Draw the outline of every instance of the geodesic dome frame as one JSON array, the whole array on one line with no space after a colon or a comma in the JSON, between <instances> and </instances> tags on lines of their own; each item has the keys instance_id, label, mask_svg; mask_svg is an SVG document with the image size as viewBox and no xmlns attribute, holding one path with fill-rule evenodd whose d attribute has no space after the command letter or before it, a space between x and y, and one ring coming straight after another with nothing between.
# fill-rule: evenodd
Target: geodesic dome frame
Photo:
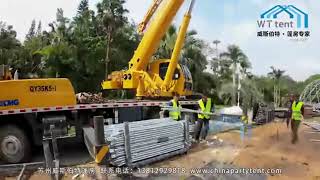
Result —
<instances>
[{"instance_id":1,"label":"geodesic dome frame","mask_svg":"<svg viewBox=\"0 0 320 180\"><path fill-rule=\"evenodd\" d=\"M316 80L307 85L305 89L303 91L300 96L300 101L302 101L306 103L313 104L319 104L320 102L320 79L319 79L317 80Z\"/></svg>"}]
</instances>

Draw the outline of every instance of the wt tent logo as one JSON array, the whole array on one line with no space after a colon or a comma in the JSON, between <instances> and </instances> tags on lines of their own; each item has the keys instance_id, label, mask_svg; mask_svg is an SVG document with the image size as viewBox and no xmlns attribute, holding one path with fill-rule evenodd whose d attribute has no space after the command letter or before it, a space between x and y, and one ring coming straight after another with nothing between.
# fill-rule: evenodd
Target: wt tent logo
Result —
<instances>
[{"instance_id":1,"label":"wt tent logo","mask_svg":"<svg viewBox=\"0 0 320 180\"><path fill-rule=\"evenodd\" d=\"M287 23L291 23L291 26L295 20L296 28L300 29L301 28L308 28L309 26L308 14L303 11L292 5L277 5L261 14L260 18L263 19L268 19L267 22L269 25L274 21L271 20L282 20L278 18L279 16L280 15L284 13L293 21L289 22L278 22L276 21L278 25L281 24L285 24L290 25ZM259 27L262 27L266 22L267 21L260 20L262 21L258 22ZM277 27L277 28L282 26L274 26Z\"/></svg>"},{"instance_id":2,"label":"wt tent logo","mask_svg":"<svg viewBox=\"0 0 320 180\"><path fill-rule=\"evenodd\" d=\"M303 41L307 40L310 36L309 25L309 17L307 13L293 5L276 5L259 15L259 19L257 20L257 24L258 28L257 35L258 37L269 38L289 38L290 40Z\"/></svg>"}]
</instances>

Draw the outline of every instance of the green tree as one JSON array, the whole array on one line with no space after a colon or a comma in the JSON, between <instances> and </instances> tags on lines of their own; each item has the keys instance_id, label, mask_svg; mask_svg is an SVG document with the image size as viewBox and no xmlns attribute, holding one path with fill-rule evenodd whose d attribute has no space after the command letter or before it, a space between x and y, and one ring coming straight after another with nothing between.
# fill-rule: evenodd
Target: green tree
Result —
<instances>
[{"instance_id":1,"label":"green tree","mask_svg":"<svg viewBox=\"0 0 320 180\"><path fill-rule=\"evenodd\" d=\"M319 80L320 78L320 74L314 74L316 75L312 75L305 80L304 83L306 85L310 84L311 83L316 80Z\"/></svg>"},{"instance_id":2,"label":"green tree","mask_svg":"<svg viewBox=\"0 0 320 180\"><path fill-rule=\"evenodd\" d=\"M36 36L24 41L24 45L20 52L21 56L19 62L18 68L20 69L20 75L19 73L20 78L25 78L40 77L44 75L43 73L43 69L44 67L42 61L41 55L34 53L44 47L44 45L40 36Z\"/></svg>"},{"instance_id":3,"label":"green tree","mask_svg":"<svg viewBox=\"0 0 320 180\"><path fill-rule=\"evenodd\" d=\"M36 21L34 20L32 20L31 27L30 26L27 36L26 34L26 39L30 39L34 37L36 34L35 30L36 26Z\"/></svg>"},{"instance_id":4,"label":"green tree","mask_svg":"<svg viewBox=\"0 0 320 180\"><path fill-rule=\"evenodd\" d=\"M263 100L263 94L259 91L257 83L251 78L246 78L242 81L240 94L241 100L241 104L244 114L246 114L247 116L248 111L252 109L254 104L258 102L262 102Z\"/></svg>"},{"instance_id":5,"label":"green tree","mask_svg":"<svg viewBox=\"0 0 320 180\"><path fill-rule=\"evenodd\" d=\"M38 36L42 34L42 25L41 21L39 21L37 29L36 35L38 35Z\"/></svg>"},{"instance_id":6,"label":"green tree","mask_svg":"<svg viewBox=\"0 0 320 180\"><path fill-rule=\"evenodd\" d=\"M105 60L108 56L108 70L119 70L125 68L137 45L139 37L135 31L135 27L130 23L127 22L125 17L119 19L121 10L122 2L118 4L115 2L103 1L98 4L98 14L89 8L88 0L82 0L79 5L76 16L71 19L65 17L62 10L58 8L56 21L50 23L51 30L48 32L43 32L41 36L44 42L49 42L47 46L36 52L43 57L44 67L46 76L68 77L72 82L77 92L82 91L101 91L101 83L105 78ZM119 23L115 26L109 21L111 15L106 8L110 7L106 5L110 5L115 17L114 22ZM107 31L108 26L116 27L112 31ZM108 37L112 37L112 43L109 43ZM111 36L107 35L111 32Z\"/></svg>"},{"instance_id":7,"label":"green tree","mask_svg":"<svg viewBox=\"0 0 320 180\"><path fill-rule=\"evenodd\" d=\"M112 56L112 52L111 48L115 45L113 41L114 41L116 35L125 24L127 24L127 19L125 15L128 11L128 10L124 8L124 6L125 0L102 0L102 2L98 3L97 6L97 19L99 27L99 31L104 35L106 35L106 50L104 62L105 64L105 78L107 78L108 74L110 60L110 56Z\"/></svg>"},{"instance_id":8,"label":"green tree","mask_svg":"<svg viewBox=\"0 0 320 180\"><path fill-rule=\"evenodd\" d=\"M320 74L316 74L312 75L305 80L306 81L297 82L297 83L294 89L296 91L290 92L293 93L298 94L302 93L305 88L311 83L316 80L319 80L320 78Z\"/></svg>"},{"instance_id":9,"label":"green tree","mask_svg":"<svg viewBox=\"0 0 320 180\"><path fill-rule=\"evenodd\" d=\"M222 101L224 105L231 104L232 102L233 86L234 85L230 82L225 82L227 83L220 84L219 89L218 95L219 97Z\"/></svg>"},{"instance_id":10,"label":"green tree","mask_svg":"<svg viewBox=\"0 0 320 180\"><path fill-rule=\"evenodd\" d=\"M74 58L75 62L74 69L76 73L73 73L72 76L75 88L79 91L98 91L100 88L99 82L100 84L103 79L104 71L103 67L104 65L102 61L105 47L103 42L103 38L97 35L97 28L96 19L94 11L89 9L89 5L87 0L82 0L79 5L77 13L73 20L72 24L73 30L70 43L74 46L75 50Z\"/></svg>"},{"instance_id":11,"label":"green tree","mask_svg":"<svg viewBox=\"0 0 320 180\"><path fill-rule=\"evenodd\" d=\"M180 59L180 63L187 66L192 74L194 86L194 91L204 93L213 92L212 88L211 88L210 84L215 84L215 80L212 76L208 74L203 72L206 68L207 63L207 58L203 51L206 47L205 42L197 38L196 39L197 32L193 30L187 32L186 37L182 51ZM170 26L168 30L163 38L161 42L158 50L155 54L155 59L170 59L174 48L177 37L177 28L174 26ZM202 83L206 81L208 83Z\"/></svg>"},{"instance_id":12,"label":"green tree","mask_svg":"<svg viewBox=\"0 0 320 180\"><path fill-rule=\"evenodd\" d=\"M285 71L284 70L276 69L276 68L272 66L270 67L272 71L267 74L274 80L274 93L273 91L274 97L274 105L275 107L279 107L280 106L281 98L281 93L280 78L284 75Z\"/></svg>"},{"instance_id":13,"label":"green tree","mask_svg":"<svg viewBox=\"0 0 320 180\"><path fill-rule=\"evenodd\" d=\"M232 102L233 105L237 104L236 103L236 77L237 79L236 75L237 65L239 64L243 73L247 72L247 69L251 68L251 65L247 57L239 47L235 45L231 45L227 47L227 51L220 54L221 58L221 61L230 61L226 64L231 64L233 85Z\"/></svg>"},{"instance_id":14,"label":"green tree","mask_svg":"<svg viewBox=\"0 0 320 180\"><path fill-rule=\"evenodd\" d=\"M254 81L259 91L263 96L263 100L266 102L272 102L273 100L273 92L274 84L273 80L269 77L265 76L253 76L252 80Z\"/></svg>"},{"instance_id":15,"label":"green tree","mask_svg":"<svg viewBox=\"0 0 320 180\"><path fill-rule=\"evenodd\" d=\"M212 58L210 62L210 67L213 72L213 74L220 78L223 81L228 81L232 80L232 68L229 68L232 66L232 62L229 60L218 58Z\"/></svg>"},{"instance_id":16,"label":"green tree","mask_svg":"<svg viewBox=\"0 0 320 180\"><path fill-rule=\"evenodd\" d=\"M17 40L16 36L17 34L16 32L11 25L7 25L4 22L0 21L0 64L6 64L12 66L13 66L18 63L20 48L21 50L21 43Z\"/></svg>"},{"instance_id":17,"label":"green tree","mask_svg":"<svg viewBox=\"0 0 320 180\"><path fill-rule=\"evenodd\" d=\"M290 94L297 94L297 95L301 93L302 91L300 87L301 86L300 83L291 78L289 75L283 75L280 79L280 87L281 91L280 106L283 107L288 101L289 96L290 98Z\"/></svg>"},{"instance_id":18,"label":"green tree","mask_svg":"<svg viewBox=\"0 0 320 180\"><path fill-rule=\"evenodd\" d=\"M72 34L72 28L69 24L69 19L64 16L63 10L59 8L56 14L56 21L48 25L51 27L51 32L48 33L49 45L34 53L43 56L43 60L45 64L45 70L46 76L53 77L66 77L70 78L70 74L74 71L73 65L75 61L74 57L75 49L73 45L69 41Z\"/></svg>"}]
</instances>

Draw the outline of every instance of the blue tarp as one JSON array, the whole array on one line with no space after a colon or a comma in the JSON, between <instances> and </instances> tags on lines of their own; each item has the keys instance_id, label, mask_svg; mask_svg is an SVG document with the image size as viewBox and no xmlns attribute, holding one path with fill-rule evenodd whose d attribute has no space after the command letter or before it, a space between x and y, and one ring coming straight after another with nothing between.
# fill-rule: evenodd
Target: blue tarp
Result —
<instances>
[{"instance_id":1,"label":"blue tarp","mask_svg":"<svg viewBox=\"0 0 320 180\"><path fill-rule=\"evenodd\" d=\"M209 126L209 132L210 134L214 134L225 131L233 129L240 129L243 125L243 123L239 122L235 123L231 123L227 122L218 121L212 120L214 121L210 121Z\"/></svg>"},{"instance_id":2,"label":"blue tarp","mask_svg":"<svg viewBox=\"0 0 320 180\"><path fill-rule=\"evenodd\" d=\"M211 134L215 134L226 131L236 129L240 130L241 139L243 139L245 135L246 135L250 137L251 135L251 126L245 125L244 125L240 119L240 116L226 115L222 115L220 116L219 116L209 122L209 133Z\"/></svg>"},{"instance_id":3,"label":"blue tarp","mask_svg":"<svg viewBox=\"0 0 320 180\"><path fill-rule=\"evenodd\" d=\"M214 120L210 121L209 126L209 133L213 133L214 134L225 131L233 129L240 129L241 126L243 126L243 124L240 119L240 116L228 115L221 115L217 117L216 116Z\"/></svg>"}]
</instances>

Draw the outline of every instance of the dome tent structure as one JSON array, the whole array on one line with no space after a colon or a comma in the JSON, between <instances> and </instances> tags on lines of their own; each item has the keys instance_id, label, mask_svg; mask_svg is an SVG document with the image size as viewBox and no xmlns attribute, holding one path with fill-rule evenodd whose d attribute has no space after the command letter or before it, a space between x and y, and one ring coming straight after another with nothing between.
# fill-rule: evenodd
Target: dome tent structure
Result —
<instances>
[{"instance_id":1,"label":"dome tent structure","mask_svg":"<svg viewBox=\"0 0 320 180\"><path fill-rule=\"evenodd\" d=\"M320 79L317 79L306 86L306 87L303 91L300 96L300 100L308 104L317 105L315 104L320 104Z\"/></svg>"}]
</instances>

